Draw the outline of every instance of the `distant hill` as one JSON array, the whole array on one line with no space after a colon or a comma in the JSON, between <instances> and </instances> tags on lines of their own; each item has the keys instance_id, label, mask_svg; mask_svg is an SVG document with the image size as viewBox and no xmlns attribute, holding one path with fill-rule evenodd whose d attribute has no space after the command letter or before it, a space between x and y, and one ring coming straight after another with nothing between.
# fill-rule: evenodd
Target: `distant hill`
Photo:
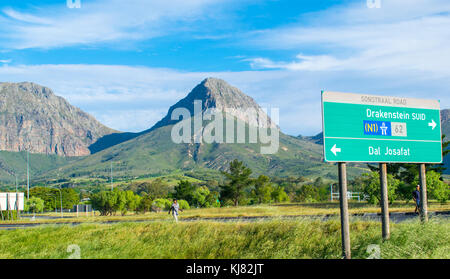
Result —
<instances>
[{"instance_id":1,"label":"distant hill","mask_svg":"<svg viewBox=\"0 0 450 279\"><path fill-rule=\"evenodd\" d=\"M331 178L336 178L337 171L335 165L323 163L321 146L308 140L301 139L286 135L280 132L279 149L276 154L260 154L261 143L214 143L210 144L202 143L186 143L176 144L171 139L171 132L174 124L180 121L170 119L172 111L177 108L184 107L188 109L192 117L194 113L193 108L193 100L201 100L203 104L202 111L212 108L228 108L225 117L233 117L239 122L244 122L247 127L260 124L261 119L257 117L247 117L242 111L249 108L262 112L262 110L254 100L236 88L219 79L208 78L195 87L187 96L170 108L167 115L153 127L139 134L138 136L91 155L62 168L62 172L70 176L108 176L111 162L114 166L114 174L118 176L134 177L144 175L157 175L169 173L178 170L186 171L208 169L218 172L227 169L229 162L235 159L241 160L254 170L255 174L262 174L282 176L321 176ZM364 169L350 168L351 173L361 173ZM276 127L269 117L269 125Z\"/></svg>"},{"instance_id":2,"label":"distant hill","mask_svg":"<svg viewBox=\"0 0 450 279\"><path fill-rule=\"evenodd\" d=\"M14 184L16 175L19 183L22 187L26 183L27 167L27 155L25 151L19 152L0 151L0 181L5 182L10 184ZM29 153L30 171L30 178L33 180L38 177L51 170L55 170L60 167L66 165L79 159L81 157L66 157L52 154L50 155ZM58 173L54 176L57 177Z\"/></svg>"},{"instance_id":3,"label":"distant hill","mask_svg":"<svg viewBox=\"0 0 450 279\"><path fill-rule=\"evenodd\" d=\"M71 105L64 99L55 95L51 89L30 82L20 83L0 83L0 150L9 151L30 151L31 153L54 154L65 156L84 156L90 154L89 146L104 136L118 132L103 125L90 115Z\"/></svg>"},{"instance_id":4,"label":"distant hill","mask_svg":"<svg viewBox=\"0 0 450 279\"><path fill-rule=\"evenodd\" d=\"M447 140L450 140L450 109L445 109L441 111L441 116L442 130L442 134L445 135Z\"/></svg>"},{"instance_id":5,"label":"distant hill","mask_svg":"<svg viewBox=\"0 0 450 279\"><path fill-rule=\"evenodd\" d=\"M323 145L323 132L320 132L320 133L314 136L303 136L301 135L297 136L297 138L305 140L321 145Z\"/></svg>"},{"instance_id":6,"label":"distant hill","mask_svg":"<svg viewBox=\"0 0 450 279\"><path fill-rule=\"evenodd\" d=\"M446 109L441 111L441 112L442 134L446 136L445 140L448 141L450 141L450 109ZM450 155L448 155L444 158L444 162L445 166L447 169L445 172L446 174L450 174Z\"/></svg>"}]
</instances>

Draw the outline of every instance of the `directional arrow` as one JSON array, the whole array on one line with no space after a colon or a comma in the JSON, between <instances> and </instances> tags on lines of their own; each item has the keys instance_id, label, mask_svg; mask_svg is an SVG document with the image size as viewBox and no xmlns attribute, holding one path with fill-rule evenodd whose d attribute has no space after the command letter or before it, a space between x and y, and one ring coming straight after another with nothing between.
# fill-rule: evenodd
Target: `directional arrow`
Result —
<instances>
[{"instance_id":1,"label":"directional arrow","mask_svg":"<svg viewBox=\"0 0 450 279\"><path fill-rule=\"evenodd\" d=\"M432 127L432 130L434 130L437 125L433 119L432 120L429 124L428 122L428 126Z\"/></svg>"},{"instance_id":2,"label":"directional arrow","mask_svg":"<svg viewBox=\"0 0 450 279\"><path fill-rule=\"evenodd\" d=\"M336 157L337 155L337 153L341 152L341 148L337 148L336 145L336 143L332 148L331 150Z\"/></svg>"}]
</instances>

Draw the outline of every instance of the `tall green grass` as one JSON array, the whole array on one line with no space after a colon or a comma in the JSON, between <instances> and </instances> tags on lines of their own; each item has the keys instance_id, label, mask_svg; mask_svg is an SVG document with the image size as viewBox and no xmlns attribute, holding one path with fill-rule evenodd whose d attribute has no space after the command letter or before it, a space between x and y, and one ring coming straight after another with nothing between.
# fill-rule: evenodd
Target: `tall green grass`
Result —
<instances>
[{"instance_id":1,"label":"tall green grass","mask_svg":"<svg viewBox=\"0 0 450 279\"><path fill-rule=\"evenodd\" d=\"M126 223L107 225L51 226L10 231L0 231L0 258L66 258L71 254L66 251L69 245L75 244L80 247L81 258L149 258L228 259L245 258L270 259L297 259L306 258L335 259L341 257L340 225L338 220L321 221L322 220L287 220L263 221L251 223L187 222L176 223L164 221L141 223ZM376 222L359 221L351 223L352 258L368 258L367 248L372 244L379 245L381 250L381 258L450 258L450 222L446 220L434 220L425 225L415 222L396 224L392 226L392 238L388 241L382 241L380 224Z\"/></svg>"}]
</instances>

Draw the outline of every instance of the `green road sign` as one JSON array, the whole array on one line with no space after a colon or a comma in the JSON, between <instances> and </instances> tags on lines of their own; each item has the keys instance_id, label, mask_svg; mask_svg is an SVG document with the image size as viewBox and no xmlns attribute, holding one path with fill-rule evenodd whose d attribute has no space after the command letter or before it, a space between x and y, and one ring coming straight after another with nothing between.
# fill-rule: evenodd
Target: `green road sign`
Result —
<instances>
[{"instance_id":1,"label":"green road sign","mask_svg":"<svg viewBox=\"0 0 450 279\"><path fill-rule=\"evenodd\" d=\"M322 103L324 142L324 159L328 162L373 162L396 163L442 163L441 123L440 118L440 101L405 98L330 92L324 91L322 95Z\"/></svg>"}]
</instances>

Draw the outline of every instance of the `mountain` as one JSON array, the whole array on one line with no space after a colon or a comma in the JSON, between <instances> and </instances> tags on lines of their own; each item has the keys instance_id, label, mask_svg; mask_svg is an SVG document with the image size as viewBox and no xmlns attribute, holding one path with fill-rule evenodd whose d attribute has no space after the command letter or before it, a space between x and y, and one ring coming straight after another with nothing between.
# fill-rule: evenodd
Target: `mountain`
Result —
<instances>
[{"instance_id":1,"label":"mountain","mask_svg":"<svg viewBox=\"0 0 450 279\"><path fill-rule=\"evenodd\" d=\"M0 151L0 181L4 183L14 184L16 175L20 185L26 184L27 170L27 152L25 151L18 152ZM79 159L81 157L73 157L61 156L53 154L44 154L30 153L29 156L30 176L32 180L40 176L49 171L54 170L62 166L64 166Z\"/></svg>"},{"instance_id":2,"label":"mountain","mask_svg":"<svg viewBox=\"0 0 450 279\"><path fill-rule=\"evenodd\" d=\"M227 169L229 162L235 159L241 160L253 170L255 174L261 174L282 176L299 175L310 176L319 175L330 178L336 178L337 173L335 165L323 163L321 146L312 142L279 133L279 150L274 154L262 154L261 147L266 145L261 142L249 143L247 134L245 143L176 143L171 139L174 125L183 124L192 125L192 118L184 119L182 123L178 120L171 120L172 112L178 108L186 108L189 116L194 115L194 100L202 100L201 112L211 108L221 109L228 108L224 114L224 128L227 119L232 119L237 124L242 124L247 130L258 125L265 127L273 127L275 131L280 131L269 117L265 126L263 119L268 117L253 99L220 79L208 78L195 87L188 95L170 108L167 115L152 127L133 138L91 155L61 168L61 172L68 176L109 176L110 164L113 162L114 176L130 177L167 174L176 171L188 172L193 170L197 173L208 170L220 175L219 171ZM260 114L250 116L244 113L247 109L252 109ZM363 169L350 168L349 173L362 173ZM203 128L212 122L204 120Z\"/></svg>"},{"instance_id":3,"label":"mountain","mask_svg":"<svg viewBox=\"0 0 450 279\"><path fill-rule=\"evenodd\" d=\"M445 109L441 111L441 115L442 133L444 135L446 135L446 140L450 140L450 109Z\"/></svg>"},{"instance_id":4,"label":"mountain","mask_svg":"<svg viewBox=\"0 0 450 279\"><path fill-rule=\"evenodd\" d=\"M174 110L182 108L187 109L192 117L195 114L194 101L198 100L202 101L202 105L198 111L205 112L208 108L227 109L227 114L233 116L242 121L255 126L266 124L256 117L248 117L248 114L243 113L243 109L253 109L258 113L254 115L262 115L267 118L267 115L251 97L243 93L238 89L227 84L223 80L212 78L207 78L198 85L184 98L169 108L168 114L149 129L138 133L115 133L107 135L101 138L95 143L89 147L91 153L95 153L115 145L129 140L162 127L175 124L179 120L172 120L171 117ZM268 118L269 125L273 125L270 118Z\"/></svg>"},{"instance_id":5,"label":"mountain","mask_svg":"<svg viewBox=\"0 0 450 279\"><path fill-rule=\"evenodd\" d=\"M201 108L201 112L205 112L209 108L213 108L226 111L229 116L233 116L242 121L252 126L259 126L274 125L272 121L257 103L249 96L245 94L237 88L231 86L223 80L215 78L207 78L195 87L186 97L182 99L170 108L166 116L154 125L149 131L165 126L172 125L178 122L178 120L172 120L171 117L174 110L181 108L187 109L192 117L196 113L194 107L194 101L198 100L202 101ZM257 114L248 115L246 112L247 109L254 109ZM262 121L260 117L267 117L268 124Z\"/></svg>"},{"instance_id":6,"label":"mountain","mask_svg":"<svg viewBox=\"0 0 450 279\"><path fill-rule=\"evenodd\" d=\"M305 140L321 145L323 145L323 132L320 132L320 133L314 136L303 136L301 135L297 136L297 138Z\"/></svg>"},{"instance_id":7,"label":"mountain","mask_svg":"<svg viewBox=\"0 0 450 279\"><path fill-rule=\"evenodd\" d=\"M91 154L89 147L99 139L106 135L118 132L103 125L90 115L71 105L63 98L55 95L51 89L30 82L20 83L0 83L0 150L9 151L22 151L27 150L32 153L53 154L68 156L84 156Z\"/></svg>"},{"instance_id":8,"label":"mountain","mask_svg":"<svg viewBox=\"0 0 450 279\"><path fill-rule=\"evenodd\" d=\"M441 111L441 118L442 130L442 134L446 136L444 140L449 141L450 141L450 109L446 109ZM450 155L447 155L444 159L444 164L446 168L447 168L445 172L446 174L450 174Z\"/></svg>"}]
</instances>

